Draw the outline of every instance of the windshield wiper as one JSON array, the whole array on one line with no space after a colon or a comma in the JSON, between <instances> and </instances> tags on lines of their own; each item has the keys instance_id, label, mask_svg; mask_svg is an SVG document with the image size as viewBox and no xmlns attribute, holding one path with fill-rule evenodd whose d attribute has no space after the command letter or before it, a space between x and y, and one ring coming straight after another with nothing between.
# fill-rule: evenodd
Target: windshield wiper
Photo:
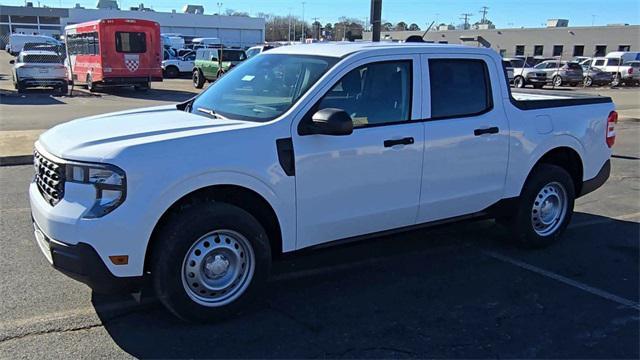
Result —
<instances>
[{"instance_id":1,"label":"windshield wiper","mask_svg":"<svg viewBox=\"0 0 640 360\"><path fill-rule=\"evenodd\" d=\"M195 109L199 112L201 112L209 115L215 118L219 118L221 117L217 115L213 109L211 109L199 107L199 108Z\"/></svg>"}]
</instances>

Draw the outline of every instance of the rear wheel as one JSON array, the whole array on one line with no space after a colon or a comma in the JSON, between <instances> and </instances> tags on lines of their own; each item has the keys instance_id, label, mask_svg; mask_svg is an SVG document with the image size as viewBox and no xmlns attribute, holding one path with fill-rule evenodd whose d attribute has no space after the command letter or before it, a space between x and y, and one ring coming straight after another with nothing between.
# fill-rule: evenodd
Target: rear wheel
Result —
<instances>
[{"instance_id":1,"label":"rear wheel","mask_svg":"<svg viewBox=\"0 0 640 360\"><path fill-rule=\"evenodd\" d=\"M555 87L559 87L562 86L563 80L562 82L562 78L558 75L557 75L553 77L552 82Z\"/></svg>"},{"instance_id":2,"label":"rear wheel","mask_svg":"<svg viewBox=\"0 0 640 360\"><path fill-rule=\"evenodd\" d=\"M575 189L573 181L567 171L558 166L549 164L541 164L536 166L524 185L515 214L501 223L507 223L514 239L519 245L531 248L538 248L547 246L559 240L572 217L575 197Z\"/></svg>"},{"instance_id":3,"label":"rear wheel","mask_svg":"<svg viewBox=\"0 0 640 360\"><path fill-rule=\"evenodd\" d=\"M202 322L220 319L236 313L243 309L266 282L271 267L271 256L269 242L265 231L259 222L251 215L242 209L233 205L217 202L203 202L190 205L173 214L161 228L153 250L152 267L153 284L160 301L174 314L187 321Z\"/></svg>"},{"instance_id":4,"label":"rear wheel","mask_svg":"<svg viewBox=\"0 0 640 360\"><path fill-rule=\"evenodd\" d=\"M523 77L521 76L519 76L514 79L514 86L517 88L524 88L525 86L525 81Z\"/></svg>"},{"instance_id":5,"label":"rear wheel","mask_svg":"<svg viewBox=\"0 0 640 360\"><path fill-rule=\"evenodd\" d=\"M195 88L199 89L203 88L205 80L205 79L202 73L199 69L195 69L192 76L193 84Z\"/></svg>"}]
</instances>

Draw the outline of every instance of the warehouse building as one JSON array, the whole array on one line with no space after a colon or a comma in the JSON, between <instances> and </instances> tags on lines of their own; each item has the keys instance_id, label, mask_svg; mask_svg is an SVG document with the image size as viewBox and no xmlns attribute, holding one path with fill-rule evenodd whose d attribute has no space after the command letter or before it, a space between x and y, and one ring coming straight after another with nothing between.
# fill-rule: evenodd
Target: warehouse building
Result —
<instances>
[{"instance_id":1,"label":"warehouse building","mask_svg":"<svg viewBox=\"0 0 640 360\"><path fill-rule=\"evenodd\" d=\"M129 18L144 19L159 22L162 33L175 33L192 37L216 37L221 39L225 45L247 47L265 42L265 20L260 18L233 16L205 15L198 12L192 13L118 10L114 8L88 9L79 7L67 9L25 6L8 6L0 5L0 46L4 47L10 33L41 34L57 36L62 34L65 26L78 23L105 18Z\"/></svg>"},{"instance_id":2,"label":"warehouse building","mask_svg":"<svg viewBox=\"0 0 640 360\"><path fill-rule=\"evenodd\" d=\"M519 55L530 56L543 56L547 57L558 56L569 58L576 56L603 56L612 51L640 51L640 25L620 25L577 27L568 27L568 22L555 19L553 23L561 26L550 26L546 28L490 29L451 30L446 27L438 27L438 30L429 31L424 37L425 41L435 43L464 44L474 46L483 46L493 48L504 57L510 57ZM381 38L388 41L403 41L412 35L423 35L424 31L382 31ZM371 33L364 33L364 40L371 40Z\"/></svg>"}]
</instances>

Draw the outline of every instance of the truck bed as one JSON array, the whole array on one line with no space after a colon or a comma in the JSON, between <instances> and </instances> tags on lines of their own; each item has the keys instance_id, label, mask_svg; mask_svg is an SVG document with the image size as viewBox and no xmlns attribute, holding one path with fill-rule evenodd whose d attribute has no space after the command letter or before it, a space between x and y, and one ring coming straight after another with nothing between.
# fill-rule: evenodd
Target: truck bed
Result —
<instances>
[{"instance_id":1,"label":"truck bed","mask_svg":"<svg viewBox=\"0 0 640 360\"><path fill-rule=\"evenodd\" d=\"M605 103L612 103L612 98L605 96L595 95L580 93L564 90L537 90L519 89L511 92L511 101L513 105L522 110L527 110L547 108L572 106Z\"/></svg>"}]
</instances>

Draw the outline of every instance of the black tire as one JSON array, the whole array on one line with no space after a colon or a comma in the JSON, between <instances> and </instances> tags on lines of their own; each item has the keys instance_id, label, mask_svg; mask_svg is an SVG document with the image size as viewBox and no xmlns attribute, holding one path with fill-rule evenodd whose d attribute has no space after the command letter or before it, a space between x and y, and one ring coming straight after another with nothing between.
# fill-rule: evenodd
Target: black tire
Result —
<instances>
[{"instance_id":1,"label":"black tire","mask_svg":"<svg viewBox=\"0 0 640 360\"><path fill-rule=\"evenodd\" d=\"M525 79L521 76L517 76L514 80L514 87L519 88L524 88L526 85Z\"/></svg>"},{"instance_id":2,"label":"black tire","mask_svg":"<svg viewBox=\"0 0 640 360\"><path fill-rule=\"evenodd\" d=\"M544 84L534 84L533 87L535 89L541 89L543 88Z\"/></svg>"},{"instance_id":3,"label":"black tire","mask_svg":"<svg viewBox=\"0 0 640 360\"><path fill-rule=\"evenodd\" d=\"M268 238L263 227L251 214L236 206L220 202L198 202L185 207L170 215L169 219L162 225L155 240L151 261L151 271L154 288L159 299L170 311L183 320L197 322L205 322L222 319L238 313L254 298L267 281L271 266L271 252ZM206 306L197 302L189 292L190 282L183 274L186 264L187 253L193 254L193 247L202 241L203 236L219 229L230 230L242 235L253 251L253 274L242 281L244 288L235 293L236 297L229 303ZM225 244L221 241L218 246L211 241L211 250L202 256L202 262ZM195 268L205 270L204 264ZM246 254L247 259L251 256Z\"/></svg>"},{"instance_id":4,"label":"black tire","mask_svg":"<svg viewBox=\"0 0 640 360\"><path fill-rule=\"evenodd\" d=\"M148 82L144 84L134 85L134 89L137 91L148 91L150 88L150 83Z\"/></svg>"},{"instance_id":5,"label":"black tire","mask_svg":"<svg viewBox=\"0 0 640 360\"><path fill-rule=\"evenodd\" d=\"M205 81L204 75L202 73L199 69L194 69L192 78L194 87L198 89L202 89L204 85Z\"/></svg>"},{"instance_id":6,"label":"black tire","mask_svg":"<svg viewBox=\"0 0 640 360\"><path fill-rule=\"evenodd\" d=\"M555 87L559 87L562 86L563 82L561 76L557 75L552 78L552 83Z\"/></svg>"},{"instance_id":7,"label":"black tire","mask_svg":"<svg viewBox=\"0 0 640 360\"><path fill-rule=\"evenodd\" d=\"M65 83L58 88L61 95L67 95L69 90L68 88L68 84L66 83Z\"/></svg>"},{"instance_id":8,"label":"black tire","mask_svg":"<svg viewBox=\"0 0 640 360\"><path fill-rule=\"evenodd\" d=\"M179 69L175 66L168 66L165 71L165 74L167 78L177 78L179 75Z\"/></svg>"},{"instance_id":9,"label":"black tire","mask_svg":"<svg viewBox=\"0 0 640 360\"><path fill-rule=\"evenodd\" d=\"M575 187L572 179L568 172L559 166L548 164L540 164L535 167L525 183L514 215L501 223L509 223L508 227L512 234L514 240L518 245L528 248L542 248L558 241L571 219L573 212L575 197ZM559 219L550 222L549 233L541 234L539 226L537 232L534 222L544 225L541 219L544 211L538 212L534 209L545 207L535 200L546 199L547 194L543 191L551 186L559 185L565 190L566 198L564 212L557 213ZM545 196L540 198L541 194Z\"/></svg>"}]
</instances>

